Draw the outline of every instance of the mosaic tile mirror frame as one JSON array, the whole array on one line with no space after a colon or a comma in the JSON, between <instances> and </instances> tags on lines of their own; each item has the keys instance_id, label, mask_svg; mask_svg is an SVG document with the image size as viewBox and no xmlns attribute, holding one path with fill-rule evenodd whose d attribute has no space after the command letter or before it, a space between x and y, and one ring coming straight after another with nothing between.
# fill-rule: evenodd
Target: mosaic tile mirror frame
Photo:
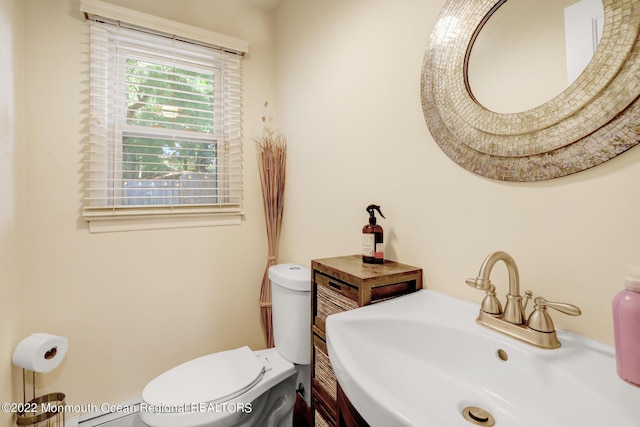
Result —
<instances>
[{"instance_id":1,"label":"mosaic tile mirror frame","mask_svg":"<svg viewBox=\"0 0 640 427\"><path fill-rule=\"evenodd\" d=\"M421 80L422 107L427 125L437 144L457 164L478 175L503 181L538 181L569 175L592 167L611 159L640 142L640 0L603 0L605 14L602 38L591 61L582 73L566 90L544 104L529 110L512 114L496 113L485 108L474 99L467 78L468 61L473 43L484 24L507 0L448 0L439 17L425 52Z\"/></svg>"}]
</instances>

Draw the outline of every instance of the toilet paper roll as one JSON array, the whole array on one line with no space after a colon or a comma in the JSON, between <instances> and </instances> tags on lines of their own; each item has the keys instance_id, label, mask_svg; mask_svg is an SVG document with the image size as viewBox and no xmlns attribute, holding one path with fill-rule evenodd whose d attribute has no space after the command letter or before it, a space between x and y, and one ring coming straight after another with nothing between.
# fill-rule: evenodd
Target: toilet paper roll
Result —
<instances>
[{"instance_id":1,"label":"toilet paper roll","mask_svg":"<svg viewBox=\"0 0 640 427\"><path fill-rule=\"evenodd\" d=\"M62 361L66 354L68 346L68 341L66 337L58 336L46 333L34 333L21 341L17 346L13 355L13 363L16 365L25 369L37 372L49 372L56 368Z\"/></svg>"}]
</instances>

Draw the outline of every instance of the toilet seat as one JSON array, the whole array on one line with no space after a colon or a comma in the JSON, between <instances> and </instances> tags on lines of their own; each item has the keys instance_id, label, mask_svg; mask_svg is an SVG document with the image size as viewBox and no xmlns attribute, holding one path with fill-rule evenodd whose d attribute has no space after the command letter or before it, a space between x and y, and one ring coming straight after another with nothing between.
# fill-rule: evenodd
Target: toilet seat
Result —
<instances>
[{"instance_id":1,"label":"toilet seat","mask_svg":"<svg viewBox=\"0 0 640 427\"><path fill-rule=\"evenodd\" d=\"M205 361L212 356L228 359L225 363L212 363L214 370L222 370L221 375L229 375L231 365L241 365L249 385L233 392L225 398L219 398L229 391L220 393L216 404L204 400L212 397L214 393L206 393L200 396L186 393L192 384L188 379L180 379L174 382L167 378L160 381L152 380L143 390L139 418L145 425L153 427L223 427L257 425L264 425L266 413L281 412L281 402L290 401L292 406L295 399L296 377L297 371L294 364L284 358L273 348L255 351L250 355L246 348L232 350L225 356L213 355L205 356ZM214 381L199 378L205 376L209 379L216 375L202 372L194 373L201 367L192 367L197 359L175 368L180 368L185 365L193 368L183 368L172 376L188 375L198 383L199 388L203 382L208 388ZM257 367L259 372L255 381L250 382L249 378L253 376L248 374L253 367ZM174 369L161 374L162 378ZM290 427L292 421L288 420L285 425ZM220 376L215 382L222 381ZM174 399L172 404L168 399ZM255 364L257 358L259 365Z\"/></svg>"},{"instance_id":2,"label":"toilet seat","mask_svg":"<svg viewBox=\"0 0 640 427\"><path fill-rule=\"evenodd\" d=\"M249 347L245 346L236 349L207 355L182 364L165 372L147 384L142 393L142 400L150 405L157 405L167 408L171 407L184 408L194 404L208 403L213 404L227 401L246 392L260 382L265 372L265 366Z\"/></svg>"}]
</instances>

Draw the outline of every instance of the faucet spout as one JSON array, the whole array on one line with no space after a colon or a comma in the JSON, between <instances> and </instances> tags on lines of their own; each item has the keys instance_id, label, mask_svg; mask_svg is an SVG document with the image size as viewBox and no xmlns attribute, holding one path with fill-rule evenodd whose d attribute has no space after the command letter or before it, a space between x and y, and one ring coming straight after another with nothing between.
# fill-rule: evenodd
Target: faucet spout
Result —
<instances>
[{"instance_id":1,"label":"faucet spout","mask_svg":"<svg viewBox=\"0 0 640 427\"><path fill-rule=\"evenodd\" d=\"M520 296L519 281L519 275L517 267L512 257L504 251L498 251L489 255L484 261L480 268L478 276L479 281L484 282L490 282L490 274L495 264L499 261L503 261L507 268L509 279L509 295Z\"/></svg>"},{"instance_id":2,"label":"faucet spout","mask_svg":"<svg viewBox=\"0 0 640 427\"><path fill-rule=\"evenodd\" d=\"M519 275L516 263L510 255L502 251L497 251L489 255L481 265L480 270L476 279L469 279L465 282L470 286L487 291L493 286L490 280L490 274L495 264L499 261L503 261L507 268L509 280L509 291L506 297L507 299L503 315L504 320L510 323L518 325L524 324L526 321L522 304L522 297L520 294Z\"/></svg>"}]
</instances>

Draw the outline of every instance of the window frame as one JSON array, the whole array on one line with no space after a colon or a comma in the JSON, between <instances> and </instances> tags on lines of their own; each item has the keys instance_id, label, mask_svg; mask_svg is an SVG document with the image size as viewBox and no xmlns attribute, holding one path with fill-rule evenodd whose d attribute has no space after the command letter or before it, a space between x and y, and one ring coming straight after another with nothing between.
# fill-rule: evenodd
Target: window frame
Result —
<instances>
[{"instance_id":1,"label":"window frame","mask_svg":"<svg viewBox=\"0 0 640 427\"><path fill-rule=\"evenodd\" d=\"M231 95L235 99L233 123L230 130L226 125L223 131L209 134L180 130L160 131L156 129L126 123L126 118L122 115L107 132L114 145L106 150L122 162L122 151L125 137L143 135L174 139L182 137L186 140L216 143L216 173L228 172L228 187L218 187L216 193L211 195L218 202L212 203L182 205L178 204L125 206L121 205L98 205L90 201L91 185L91 165L97 163L90 150L87 154L89 166L88 178L85 182L86 197L82 212L83 219L88 222L90 232L105 232L241 224L242 218L242 166L240 93ZM89 21L100 21L100 25L118 25L137 30L144 29L145 33L153 33L160 37L170 37L177 40L205 45L239 57L232 79L237 79L238 89L241 93L240 56L249 50L245 41L166 20L95 0L82 0L81 8ZM98 178L115 182L123 178L122 163L109 169L108 176ZM222 80L228 71L222 68L216 73L217 65L210 70L220 88L227 87ZM116 65L126 69L127 55L123 55L121 64ZM126 108L126 95L122 94L122 103L118 108ZM226 202L221 199L226 195L235 198L232 202ZM132 52L134 58L143 60L143 55L136 55ZM158 32L158 28L165 28L171 32ZM229 47L222 46L219 41L224 41ZM119 161L105 160L116 165ZM96 120L92 113L91 121Z\"/></svg>"}]
</instances>

